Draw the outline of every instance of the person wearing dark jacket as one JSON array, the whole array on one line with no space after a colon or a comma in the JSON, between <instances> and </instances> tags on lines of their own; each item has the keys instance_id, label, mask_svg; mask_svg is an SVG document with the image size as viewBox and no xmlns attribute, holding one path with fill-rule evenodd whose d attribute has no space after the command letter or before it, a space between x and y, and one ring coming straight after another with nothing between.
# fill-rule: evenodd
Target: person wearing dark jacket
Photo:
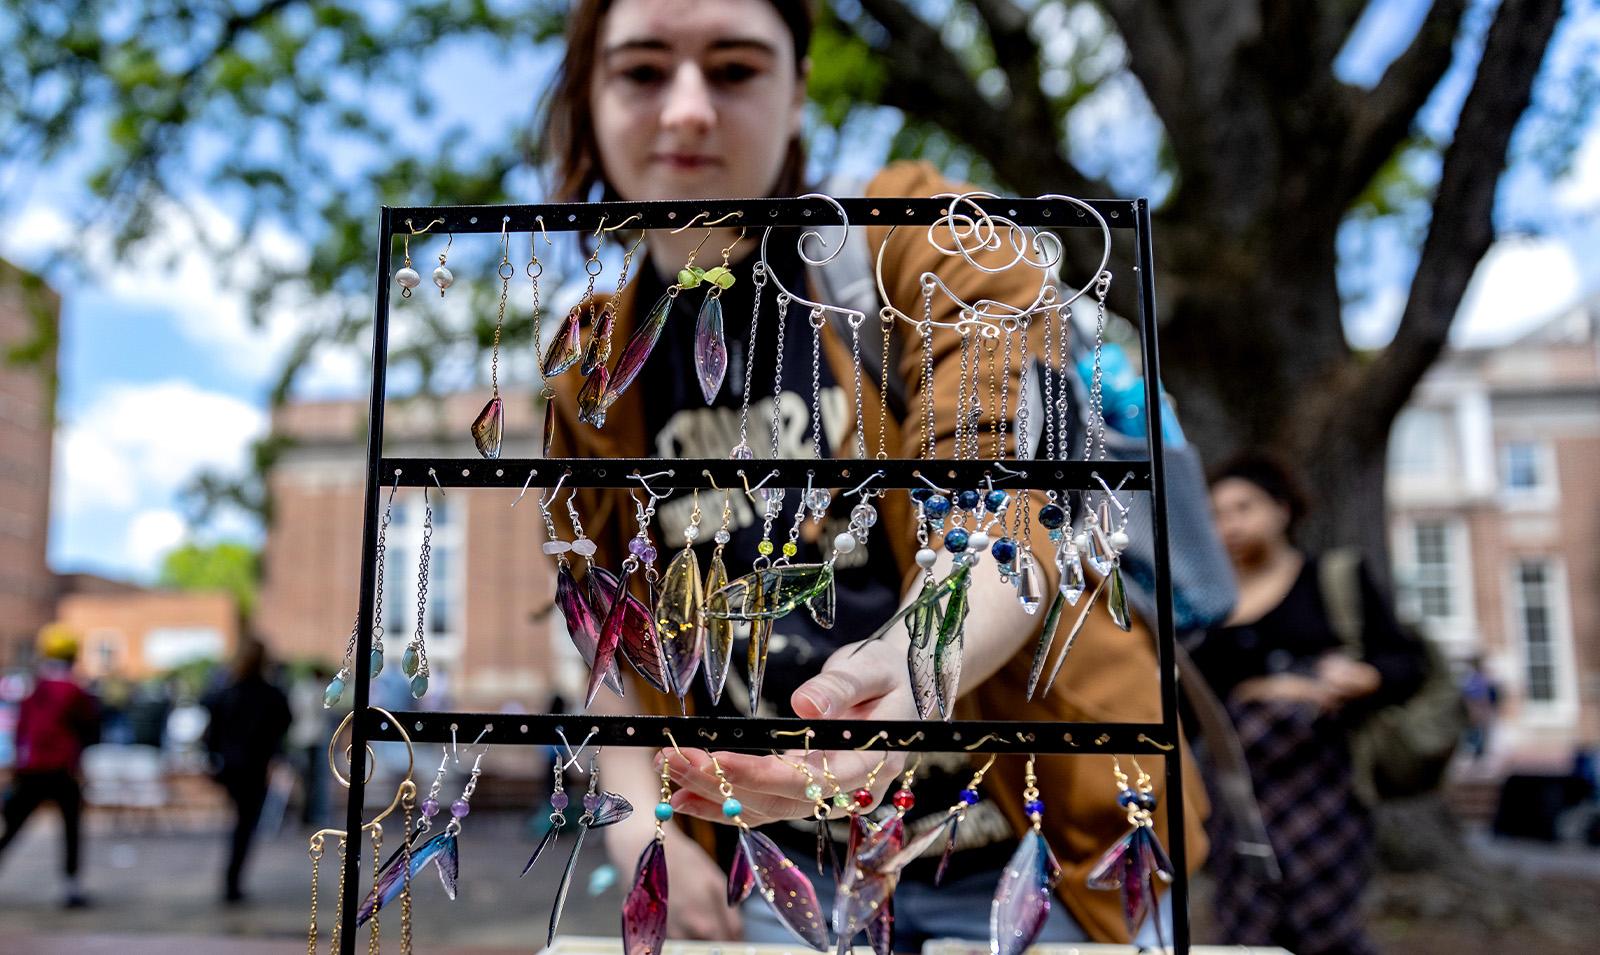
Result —
<instances>
[{"instance_id":1,"label":"person wearing dark jacket","mask_svg":"<svg viewBox=\"0 0 1600 955\"><path fill-rule=\"evenodd\" d=\"M56 624L42 630L39 641L41 659L33 691L21 702L16 729L16 765L12 788L4 802L4 831L0 838L0 854L6 850L34 810L46 802L54 802L62 813L64 834L65 906L74 909L88 904L78 880L81 846L82 789L79 778L82 749L99 739L100 707L96 697L82 688L73 677L73 666L79 648L76 635Z\"/></svg>"},{"instance_id":2,"label":"person wearing dark jacket","mask_svg":"<svg viewBox=\"0 0 1600 955\"><path fill-rule=\"evenodd\" d=\"M1365 568L1359 568L1362 653L1351 654L1337 632L1319 583L1319 559L1292 544L1293 525L1304 512L1304 499L1286 466L1266 456L1237 458L1212 476L1212 501L1218 527L1239 581L1240 600L1227 624L1210 630L1190 654L1216 696L1225 702L1247 761L1255 797L1283 878L1275 884L1260 881L1233 852L1213 856L1215 920L1220 942L1248 945L1280 945L1300 955L1363 955L1376 951L1365 931L1359 903L1373 866L1372 822L1357 793L1350 743L1353 731L1377 708L1407 700L1420 688L1428 669L1424 646L1401 626Z\"/></svg>"},{"instance_id":3,"label":"person wearing dark jacket","mask_svg":"<svg viewBox=\"0 0 1600 955\"><path fill-rule=\"evenodd\" d=\"M268 787L268 772L272 760L280 751L292 719L286 695L264 678L265 650L261 642L249 637L241 641L232 669L231 681L202 700L210 718L205 739L212 759L214 778L227 792L237 811L225 877L225 901L232 903L243 901L242 876L250 845L262 811Z\"/></svg>"}]
</instances>

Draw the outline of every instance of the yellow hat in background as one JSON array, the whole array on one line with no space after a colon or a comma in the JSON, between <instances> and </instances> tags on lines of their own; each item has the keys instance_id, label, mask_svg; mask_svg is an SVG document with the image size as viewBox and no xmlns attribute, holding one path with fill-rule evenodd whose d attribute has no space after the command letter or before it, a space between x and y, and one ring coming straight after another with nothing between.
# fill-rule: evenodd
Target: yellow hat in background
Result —
<instances>
[{"instance_id":1,"label":"yellow hat in background","mask_svg":"<svg viewBox=\"0 0 1600 955\"><path fill-rule=\"evenodd\" d=\"M72 662L79 653L79 639L76 632L65 624L51 623L40 630L37 641L37 650L43 658Z\"/></svg>"}]
</instances>

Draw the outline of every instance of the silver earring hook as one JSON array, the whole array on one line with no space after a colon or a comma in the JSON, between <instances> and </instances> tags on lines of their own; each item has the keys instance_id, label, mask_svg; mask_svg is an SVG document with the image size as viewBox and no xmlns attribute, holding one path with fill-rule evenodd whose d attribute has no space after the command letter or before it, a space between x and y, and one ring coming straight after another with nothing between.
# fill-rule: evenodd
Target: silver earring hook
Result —
<instances>
[{"instance_id":1,"label":"silver earring hook","mask_svg":"<svg viewBox=\"0 0 1600 955\"><path fill-rule=\"evenodd\" d=\"M630 478L638 481L652 501L664 499L667 495L656 491L649 485L648 480L663 477L671 477L676 474L673 470L669 469L664 471L657 472L647 475L632 474Z\"/></svg>"},{"instance_id":2,"label":"silver earring hook","mask_svg":"<svg viewBox=\"0 0 1600 955\"><path fill-rule=\"evenodd\" d=\"M1120 514L1125 516L1128 511L1128 506L1123 504L1116 496L1123 488L1131 474L1125 473L1122 479L1114 489L1110 487L1103 477L1097 472L1092 472L1091 477L1105 492L1112 504L1116 507Z\"/></svg>"},{"instance_id":3,"label":"silver earring hook","mask_svg":"<svg viewBox=\"0 0 1600 955\"><path fill-rule=\"evenodd\" d=\"M1019 478L1027 476L1024 473L1007 467L1003 462L997 460L992 463L992 467L1003 475L1002 479L1007 478ZM985 480L991 490L994 486L994 482L992 476L986 476Z\"/></svg>"},{"instance_id":4,"label":"silver earring hook","mask_svg":"<svg viewBox=\"0 0 1600 955\"><path fill-rule=\"evenodd\" d=\"M779 471L775 470L770 472L757 483L753 486L749 485L748 481L742 469L738 473L745 482L745 493L753 499L754 493L759 490L771 480L778 475Z\"/></svg>"},{"instance_id":5,"label":"silver earring hook","mask_svg":"<svg viewBox=\"0 0 1600 955\"><path fill-rule=\"evenodd\" d=\"M879 478L885 476L885 471L879 470L870 475L851 491L846 492L844 496L855 496L861 494L868 485Z\"/></svg>"},{"instance_id":6,"label":"silver earring hook","mask_svg":"<svg viewBox=\"0 0 1600 955\"><path fill-rule=\"evenodd\" d=\"M433 468L429 468L428 473L435 485L440 491L441 497L445 496L444 490L435 471ZM426 485L424 485L425 497L427 493Z\"/></svg>"},{"instance_id":7,"label":"silver earring hook","mask_svg":"<svg viewBox=\"0 0 1600 955\"><path fill-rule=\"evenodd\" d=\"M537 473L537 469L531 469L528 477L525 481L518 496L510 506L513 508L522 500L531 485L533 479Z\"/></svg>"},{"instance_id":8,"label":"silver earring hook","mask_svg":"<svg viewBox=\"0 0 1600 955\"><path fill-rule=\"evenodd\" d=\"M948 494L948 490L934 483L926 476L917 472L916 477L934 491L942 495Z\"/></svg>"}]
</instances>

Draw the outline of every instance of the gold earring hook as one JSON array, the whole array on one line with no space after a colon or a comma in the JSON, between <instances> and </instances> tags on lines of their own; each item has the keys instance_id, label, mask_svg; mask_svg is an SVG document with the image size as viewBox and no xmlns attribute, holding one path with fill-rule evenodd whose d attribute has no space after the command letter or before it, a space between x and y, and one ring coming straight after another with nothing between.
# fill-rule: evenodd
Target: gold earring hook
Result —
<instances>
[{"instance_id":1,"label":"gold earring hook","mask_svg":"<svg viewBox=\"0 0 1600 955\"><path fill-rule=\"evenodd\" d=\"M683 226L670 230L669 234L676 235L693 227L700 219L709 217L707 213L702 212L694 215L688 223Z\"/></svg>"},{"instance_id":2,"label":"gold earring hook","mask_svg":"<svg viewBox=\"0 0 1600 955\"><path fill-rule=\"evenodd\" d=\"M605 231L605 223L607 218L607 214L602 214L600 222L593 236L599 238Z\"/></svg>"},{"instance_id":3,"label":"gold earring hook","mask_svg":"<svg viewBox=\"0 0 1600 955\"><path fill-rule=\"evenodd\" d=\"M624 228L631 222L642 217L640 214L634 214L615 226L607 227L602 226L602 230L607 233L615 232Z\"/></svg>"},{"instance_id":4,"label":"gold earring hook","mask_svg":"<svg viewBox=\"0 0 1600 955\"><path fill-rule=\"evenodd\" d=\"M542 215L537 215L535 219L539 227L539 231L547 243L547 247L554 245L548 235L547 229Z\"/></svg>"}]
</instances>

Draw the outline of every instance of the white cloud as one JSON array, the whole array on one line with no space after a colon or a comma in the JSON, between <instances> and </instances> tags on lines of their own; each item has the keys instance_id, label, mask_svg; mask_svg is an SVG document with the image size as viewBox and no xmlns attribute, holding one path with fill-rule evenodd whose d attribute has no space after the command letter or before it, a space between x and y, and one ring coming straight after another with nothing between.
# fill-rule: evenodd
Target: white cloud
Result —
<instances>
[{"instance_id":1,"label":"white cloud","mask_svg":"<svg viewBox=\"0 0 1600 955\"><path fill-rule=\"evenodd\" d=\"M1492 246L1479 264L1463 298L1452 331L1452 340L1459 345L1490 345L1504 341L1577 301L1584 290L1579 266L1570 244L1551 238L1520 238L1503 240Z\"/></svg>"},{"instance_id":2,"label":"white cloud","mask_svg":"<svg viewBox=\"0 0 1600 955\"><path fill-rule=\"evenodd\" d=\"M151 575L158 569L161 558L184 541L188 533L187 525L179 514L169 509L157 508L140 511L129 521L125 541L124 552L128 562L144 574Z\"/></svg>"},{"instance_id":3,"label":"white cloud","mask_svg":"<svg viewBox=\"0 0 1600 955\"><path fill-rule=\"evenodd\" d=\"M1557 181L1552 192L1552 198L1557 206L1570 211L1588 210L1600 205L1600 125L1596 125L1585 138L1574 157L1573 165L1567 174Z\"/></svg>"},{"instance_id":4,"label":"white cloud","mask_svg":"<svg viewBox=\"0 0 1600 955\"><path fill-rule=\"evenodd\" d=\"M58 431L55 490L59 514L70 521L94 511L123 510L142 504L169 505L176 493L203 467L237 473L244 465L248 444L265 432L269 421L265 411L235 398L203 390L185 382L169 381L148 385L109 387L76 420L64 423Z\"/></svg>"}]
</instances>

